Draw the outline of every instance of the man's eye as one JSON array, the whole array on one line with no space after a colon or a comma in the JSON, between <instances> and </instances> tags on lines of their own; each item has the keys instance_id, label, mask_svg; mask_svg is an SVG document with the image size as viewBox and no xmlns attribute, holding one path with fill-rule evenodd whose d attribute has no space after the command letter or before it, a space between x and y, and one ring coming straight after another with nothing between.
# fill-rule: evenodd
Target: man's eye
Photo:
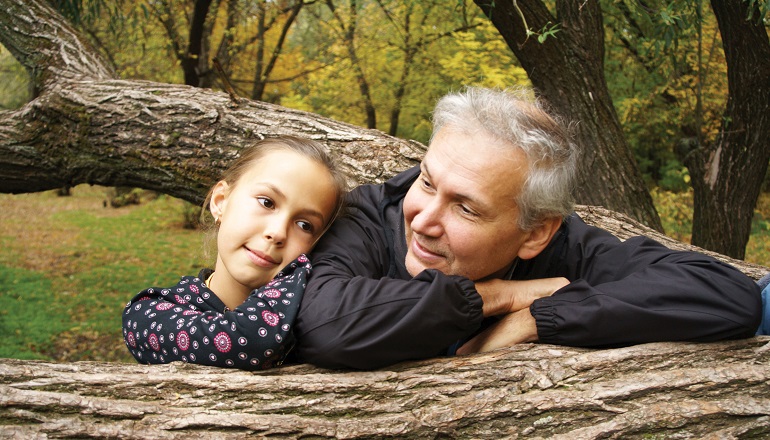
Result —
<instances>
[{"instance_id":1,"label":"man's eye","mask_svg":"<svg viewBox=\"0 0 770 440\"><path fill-rule=\"evenodd\" d=\"M264 207L268 209L273 209L276 207L275 206L274 202L270 199L266 197L258 197L258 202Z\"/></svg>"},{"instance_id":2,"label":"man's eye","mask_svg":"<svg viewBox=\"0 0 770 440\"><path fill-rule=\"evenodd\" d=\"M432 187L431 183L426 179L423 178L422 181L422 186L427 189L431 189Z\"/></svg>"},{"instance_id":3,"label":"man's eye","mask_svg":"<svg viewBox=\"0 0 770 440\"><path fill-rule=\"evenodd\" d=\"M475 211L464 205L459 205L459 208L463 215L474 217L477 215Z\"/></svg>"},{"instance_id":4,"label":"man's eye","mask_svg":"<svg viewBox=\"0 0 770 440\"><path fill-rule=\"evenodd\" d=\"M302 230L306 232L313 233L315 228L313 226L310 222L302 221L298 221L297 224Z\"/></svg>"}]
</instances>

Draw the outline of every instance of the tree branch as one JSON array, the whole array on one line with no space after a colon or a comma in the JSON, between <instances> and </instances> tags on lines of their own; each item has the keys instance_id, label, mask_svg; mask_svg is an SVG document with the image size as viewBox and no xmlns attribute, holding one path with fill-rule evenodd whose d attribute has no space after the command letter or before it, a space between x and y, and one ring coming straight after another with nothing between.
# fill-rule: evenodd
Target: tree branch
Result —
<instances>
[{"instance_id":1,"label":"tree branch","mask_svg":"<svg viewBox=\"0 0 770 440\"><path fill-rule=\"evenodd\" d=\"M525 344L484 354L405 363L373 372L330 371L302 365L253 373L177 363L157 366L84 362L70 364L9 360L0 360L0 413L2 417L1 433L26 437L118 437L128 439L242 438L251 435L264 436L334 438L520 438L576 439L665 437L670 438L743 438L770 433L770 401L766 379L770 376L770 337L710 344L662 343L599 351L554 346Z\"/></svg>"}]
</instances>

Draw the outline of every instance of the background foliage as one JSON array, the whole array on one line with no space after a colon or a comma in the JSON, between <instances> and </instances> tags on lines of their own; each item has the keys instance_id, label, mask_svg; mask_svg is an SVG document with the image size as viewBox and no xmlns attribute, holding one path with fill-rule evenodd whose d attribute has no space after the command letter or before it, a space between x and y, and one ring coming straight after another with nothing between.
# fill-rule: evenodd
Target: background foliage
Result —
<instances>
[{"instance_id":1,"label":"background foliage","mask_svg":"<svg viewBox=\"0 0 770 440\"><path fill-rule=\"evenodd\" d=\"M529 84L526 75L489 20L468 0L369 0L277 1L221 0L211 2L203 37L204 47L198 67L202 84L223 90L225 83L212 64L216 58L238 94L312 112L366 127L368 107L375 115L377 129L426 143L430 132L430 112L438 96L467 84L505 87ZM701 136L701 143L715 140L727 95L726 67L719 30L711 10L697 0L658 0L649 2L601 1L605 18L606 78L621 122L649 187L681 191L689 187L682 158L690 142ZM121 0L50 0L80 27L111 63L120 77L171 83L184 83L183 62L190 54L189 38L195 1L167 0L126 2ZM0 50L0 108L16 108L29 98L23 71L4 48ZM291 10L298 7L297 19L289 20ZM557 28L547 38L561 38Z\"/></svg>"}]
</instances>

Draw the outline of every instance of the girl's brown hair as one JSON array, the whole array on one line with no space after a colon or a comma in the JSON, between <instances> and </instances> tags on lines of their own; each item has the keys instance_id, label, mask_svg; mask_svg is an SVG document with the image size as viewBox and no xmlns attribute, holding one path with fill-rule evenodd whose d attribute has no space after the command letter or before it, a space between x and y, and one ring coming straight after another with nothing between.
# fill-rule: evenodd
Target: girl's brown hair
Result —
<instances>
[{"instance_id":1,"label":"girl's brown hair","mask_svg":"<svg viewBox=\"0 0 770 440\"><path fill-rule=\"evenodd\" d=\"M337 163L327 152L323 145L317 141L285 135L261 140L242 149L238 157L223 173L218 181L225 181L229 187L233 188L254 162L259 160L271 151L282 150L292 151L308 158L324 166L328 171L332 178L336 192L336 205L332 215L323 230L322 234L342 212L348 187L347 178ZM215 184L209 191L203 204L200 219L201 224L210 228L211 216L207 215Z\"/></svg>"}]
</instances>

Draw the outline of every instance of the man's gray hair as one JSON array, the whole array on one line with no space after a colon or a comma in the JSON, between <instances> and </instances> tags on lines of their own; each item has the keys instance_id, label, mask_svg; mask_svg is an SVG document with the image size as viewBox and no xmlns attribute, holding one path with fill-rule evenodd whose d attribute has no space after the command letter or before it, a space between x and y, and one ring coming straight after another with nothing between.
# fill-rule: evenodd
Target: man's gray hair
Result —
<instances>
[{"instance_id":1,"label":"man's gray hair","mask_svg":"<svg viewBox=\"0 0 770 440\"><path fill-rule=\"evenodd\" d=\"M442 128L446 126L471 134L481 129L493 137L522 150L528 159L529 172L524 185L516 200L519 210L519 227L526 231L532 230L547 218L560 217L564 218L574 210L573 189L577 163L577 148L570 138L567 125L556 116L548 112L541 101L533 97L530 89L493 89L473 87L466 87L463 91L447 94L439 100L433 112L433 137ZM469 145L468 154L473 154Z\"/></svg>"}]
</instances>

